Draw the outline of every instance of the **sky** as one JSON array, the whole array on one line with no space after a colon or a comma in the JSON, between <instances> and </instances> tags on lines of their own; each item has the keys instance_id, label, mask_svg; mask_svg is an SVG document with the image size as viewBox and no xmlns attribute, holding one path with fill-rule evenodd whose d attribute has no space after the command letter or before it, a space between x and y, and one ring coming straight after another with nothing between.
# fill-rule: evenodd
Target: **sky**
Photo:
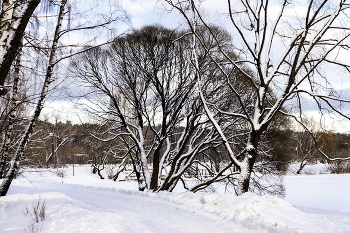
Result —
<instances>
[{"instance_id":1,"label":"sky","mask_svg":"<svg viewBox=\"0 0 350 233\"><path fill-rule=\"evenodd\" d=\"M169 8L160 1L156 0L121 0L117 2L121 5L119 5L126 13L130 19L130 23L119 23L115 32L116 35L121 34L130 29L138 29L144 26L149 25L158 24L165 25L170 28L175 28L184 23L181 17L176 13L169 11ZM76 94L81 91L73 81L69 86L69 82L65 82L52 93L51 94L45 104L45 107L42 112L41 119L47 119L54 121L59 116L64 121L68 120L74 123L86 122L90 120L88 116L78 108L81 103L88 103L82 98L72 98L69 96ZM85 34L78 34L69 37L69 42L79 42L84 40L86 36ZM106 9L102 8L97 10L98 11L113 11L113 9ZM84 7L88 9L92 6L88 4ZM76 7L79 11L82 8ZM113 3L113 0L109 1Z\"/></svg>"},{"instance_id":2,"label":"sky","mask_svg":"<svg viewBox=\"0 0 350 233\"><path fill-rule=\"evenodd\" d=\"M122 33L131 28L138 29L145 25L160 24L170 28L182 27L185 23L182 17L175 11L171 11L171 8L161 0L120 0L118 2L123 10L126 12L130 20L130 23L126 24L121 23L116 30L116 34ZM57 98L53 101L47 101L46 107L43 112L42 118L49 118L60 115L63 119L61 120L69 120L76 123L90 119L77 108L78 105L72 103L61 97L62 98ZM205 17L212 22L229 30L230 31L229 23L227 22L226 7L226 1L222 0L207 0L202 3L202 8L205 13ZM320 121L324 123L324 125L327 129L345 133L350 132L350 123L343 121L337 121L333 116L324 116ZM313 117L317 120L320 116L316 105L306 97L305 102L305 115L309 117ZM344 81L341 75L333 75L332 80L336 79L335 86L337 88L350 88L350 82ZM276 8L273 12L277 12L277 7L275 0L269 5ZM343 52L337 55L343 59L347 57ZM301 8L296 6L295 11L303 12ZM81 103L82 99L74 99L75 102ZM350 107L346 106L342 106L346 112ZM67 88L68 91L74 92L74 89ZM275 53L279 53L278 48ZM272 14L270 17L274 17Z\"/></svg>"}]
</instances>

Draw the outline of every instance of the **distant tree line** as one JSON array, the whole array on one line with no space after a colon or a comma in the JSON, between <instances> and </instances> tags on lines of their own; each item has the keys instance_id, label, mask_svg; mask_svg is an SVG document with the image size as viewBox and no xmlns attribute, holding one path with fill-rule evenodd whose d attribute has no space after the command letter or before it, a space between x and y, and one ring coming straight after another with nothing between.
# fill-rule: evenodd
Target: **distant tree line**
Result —
<instances>
[{"instance_id":1,"label":"distant tree line","mask_svg":"<svg viewBox=\"0 0 350 233\"><path fill-rule=\"evenodd\" d=\"M107 129L100 126L102 125L96 123L74 124L70 122L60 122L58 118L54 123L47 120L42 120L38 121L35 132L33 134L24 153L24 158L21 162L22 166L37 167L59 167L71 164L83 164L91 166L94 173L99 174L102 179L107 178L101 174L102 169L110 170L109 179L115 178L119 169L126 165L133 166L135 162L131 156L124 159L124 154L127 149L123 141L118 139L108 142L104 142L93 135L99 132L103 132ZM265 140L268 145L270 156L258 161L257 171L271 173L271 169L277 169L282 174L287 171L289 165L293 163L299 166L295 171L298 175L305 166L317 163L328 163L329 171L335 173L346 173L350 172L347 161L328 162L317 149L310 136L307 132L297 131L290 125L286 128L283 121L283 128L276 127L270 130ZM225 153L225 149L222 145L215 148L208 149L205 153L201 153L196 157L197 161L185 171L184 175L188 177L203 179L198 173L205 170L206 177L210 177L220 170L223 164L229 163L229 156ZM350 151L349 145L350 141L350 135L337 133L318 129L314 134L318 136L318 142L320 147L330 156L335 158L342 157L347 157ZM14 138L19 137L24 128L25 122L14 127ZM198 171L198 164L205 164L210 167L204 166ZM176 143L177 137L169 139L172 143ZM151 166L153 158L149 156L148 161ZM10 153L14 153L15 146L10 148ZM180 127L176 131L180 132L184 129ZM164 152L167 148L163 147L160 151ZM147 141L149 147L152 141ZM146 131L151 130L146 127Z\"/></svg>"},{"instance_id":2,"label":"distant tree line","mask_svg":"<svg viewBox=\"0 0 350 233\"><path fill-rule=\"evenodd\" d=\"M76 163L77 164L99 165L106 164L120 164L122 161L123 142L117 140L110 142L103 142L91 134L101 130L101 125L96 123L74 124L70 122L63 123L59 121L55 123L46 120L44 121L40 120L37 125L37 129L30 141L23 160L21 163L26 166L40 167L53 166L59 166ZM282 129L276 128L270 130L266 140L270 146L271 156L267 161L262 160L262 162L274 163L276 169L282 172L287 171L289 164L294 163L300 166L295 172L300 174L305 165L320 163L328 163L331 169L330 172L339 173L348 173L350 170L342 170L341 167L347 166L347 161L335 162L327 161L317 149L310 136L307 132L297 131L291 127ZM313 133L318 136L318 142L320 147L332 158L346 158L350 152L350 135L320 129ZM223 152L225 148L220 147L210 150L204 155L197 157L201 161L205 161L209 157L214 170L219 171L220 167L220 163L227 163L230 159ZM24 129L20 125L16 127L15 132L20 132ZM341 166L336 171L331 168L335 166ZM132 160L127 158L126 163L132 164ZM176 143L176 137L170 140ZM152 158L149 158L149 162L152 163ZM180 126L178 132L182 130Z\"/></svg>"}]
</instances>

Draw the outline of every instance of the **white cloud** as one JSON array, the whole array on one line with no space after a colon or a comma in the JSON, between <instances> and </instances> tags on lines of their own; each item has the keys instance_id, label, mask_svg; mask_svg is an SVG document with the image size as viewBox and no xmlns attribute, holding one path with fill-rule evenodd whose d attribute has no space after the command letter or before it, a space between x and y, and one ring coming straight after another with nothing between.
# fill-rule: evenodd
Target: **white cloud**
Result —
<instances>
[{"instance_id":1,"label":"white cloud","mask_svg":"<svg viewBox=\"0 0 350 233\"><path fill-rule=\"evenodd\" d=\"M47 120L54 123L56 120L65 122L69 121L75 124L83 123L91 121L91 119L86 112L85 112L80 108L78 106L83 104L87 104L87 101L81 100L75 103L72 102L74 101L68 100L56 100L54 101L45 103L44 107L41 114L40 119Z\"/></svg>"}]
</instances>

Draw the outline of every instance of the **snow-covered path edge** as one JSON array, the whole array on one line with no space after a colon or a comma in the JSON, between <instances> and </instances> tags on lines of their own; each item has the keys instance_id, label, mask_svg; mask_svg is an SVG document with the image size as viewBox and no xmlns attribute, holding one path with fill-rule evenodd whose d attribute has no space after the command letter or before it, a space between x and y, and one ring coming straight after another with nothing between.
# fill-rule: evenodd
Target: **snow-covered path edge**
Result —
<instances>
[{"instance_id":1,"label":"snow-covered path edge","mask_svg":"<svg viewBox=\"0 0 350 233\"><path fill-rule=\"evenodd\" d=\"M151 192L140 192L136 190L130 190L118 188L89 186L80 186L79 189L102 190L117 192L133 195L138 195L149 198L153 198L198 210L218 216L227 221L231 221L242 226L259 232L282 233L299 233L303 232L308 233L317 233L346 232L350 232L350 223L343 225L340 222L334 223L324 215L305 213L297 209L284 200L274 196L265 195L261 196L251 193L246 193L238 197L233 194L221 194L195 193L189 192L177 193L161 192L157 193Z\"/></svg>"}]
</instances>

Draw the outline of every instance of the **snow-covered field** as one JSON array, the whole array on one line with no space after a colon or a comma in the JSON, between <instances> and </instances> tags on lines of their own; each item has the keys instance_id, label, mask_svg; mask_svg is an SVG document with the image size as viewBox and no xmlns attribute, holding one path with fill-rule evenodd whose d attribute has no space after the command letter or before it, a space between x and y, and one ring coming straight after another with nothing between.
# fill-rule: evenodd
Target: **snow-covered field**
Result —
<instances>
[{"instance_id":1,"label":"snow-covered field","mask_svg":"<svg viewBox=\"0 0 350 233\"><path fill-rule=\"evenodd\" d=\"M287 194L285 200L270 196L258 196L251 193L238 197L232 194L204 193L191 193L185 192L179 187L175 193L141 193L137 191L137 185L132 182L114 182L110 180L101 180L95 175L90 174L90 167L77 167L73 177L71 168L66 168L66 178L61 178L52 172L47 170L27 172L14 181L7 196L0 198L0 232L8 233L21 232L131 232L232 232L322 232L326 233L337 232L350 232L350 175L338 175L324 174L295 176L289 175L285 177L286 190ZM45 209L45 219L40 218L36 221L33 206L39 205L39 209ZM44 202L45 208L40 208Z\"/></svg>"},{"instance_id":2,"label":"snow-covered field","mask_svg":"<svg viewBox=\"0 0 350 233\"><path fill-rule=\"evenodd\" d=\"M296 175L289 175L284 177L284 181L286 188L286 195L285 199L296 207L306 212L350 216L350 174L329 174L323 164L318 164L311 166L306 166L302 175L294 176Z\"/></svg>"}]
</instances>

